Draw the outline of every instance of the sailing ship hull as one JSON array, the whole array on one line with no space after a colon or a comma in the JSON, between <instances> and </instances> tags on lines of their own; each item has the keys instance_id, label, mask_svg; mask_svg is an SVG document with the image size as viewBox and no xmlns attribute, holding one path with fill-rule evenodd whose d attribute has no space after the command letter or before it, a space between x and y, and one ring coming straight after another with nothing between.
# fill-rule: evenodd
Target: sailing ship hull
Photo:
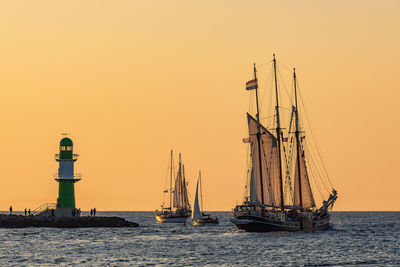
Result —
<instances>
[{"instance_id":1,"label":"sailing ship hull","mask_svg":"<svg viewBox=\"0 0 400 267\"><path fill-rule=\"evenodd\" d=\"M305 230L303 231L313 231L326 230L330 227L330 222L329 217L324 219L316 220L304 219L300 221L286 221L276 220L258 216L244 216L237 218L232 218L231 221L238 229L243 230L247 232L267 232L284 231L288 232Z\"/></svg>"},{"instance_id":2,"label":"sailing ship hull","mask_svg":"<svg viewBox=\"0 0 400 267\"><path fill-rule=\"evenodd\" d=\"M160 212L156 212L155 216L158 223L184 223L190 215L190 211L180 211L174 212L166 211L162 211Z\"/></svg>"},{"instance_id":3,"label":"sailing ship hull","mask_svg":"<svg viewBox=\"0 0 400 267\"><path fill-rule=\"evenodd\" d=\"M205 217L207 218L202 218L195 220L193 220L193 225L196 226L213 225L218 225L219 223L219 222L218 218L213 219L215 218Z\"/></svg>"},{"instance_id":4,"label":"sailing ship hull","mask_svg":"<svg viewBox=\"0 0 400 267\"><path fill-rule=\"evenodd\" d=\"M162 223L182 223L186 222L186 221L189 216L170 216L160 215L156 215L156 218L157 222Z\"/></svg>"}]
</instances>

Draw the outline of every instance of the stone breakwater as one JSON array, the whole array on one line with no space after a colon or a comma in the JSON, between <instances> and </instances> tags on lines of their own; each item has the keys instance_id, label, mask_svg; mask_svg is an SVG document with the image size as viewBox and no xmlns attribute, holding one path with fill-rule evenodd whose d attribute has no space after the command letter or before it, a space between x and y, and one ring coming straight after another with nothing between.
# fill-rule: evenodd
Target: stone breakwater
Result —
<instances>
[{"instance_id":1,"label":"stone breakwater","mask_svg":"<svg viewBox=\"0 0 400 267\"><path fill-rule=\"evenodd\" d=\"M119 217L103 217L97 216L91 217L87 216L77 217L66 217L44 216L37 215L37 216L8 215L0 214L0 228L14 228L37 227L44 227L67 228L82 228L105 227L136 227L140 226L137 223L128 221L126 219Z\"/></svg>"}]
</instances>

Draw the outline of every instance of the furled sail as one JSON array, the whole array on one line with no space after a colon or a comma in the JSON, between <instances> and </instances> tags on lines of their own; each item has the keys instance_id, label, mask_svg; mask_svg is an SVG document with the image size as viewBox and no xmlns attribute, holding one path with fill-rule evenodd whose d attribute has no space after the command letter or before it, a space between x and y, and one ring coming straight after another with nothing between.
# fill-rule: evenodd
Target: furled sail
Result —
<instances>
[{"instance_id":1,"label":"furled sail","mask_svg":"<svg viewBox=\"0 0 400 267\"><path fill-rule=\"evenodd\" d=\"M304 208L310 208L315 207L315 203L310 184L304 155L304 151L301 147L301 144L297 144L297 149L299 150L300 158L299 165L297 162L297 157L296 160L295 174L294 183L294 206L301 206ZM300 201L300 191L299 180L300 180L301 190L301 195L302 201ZM299 178L300 173L300 179Z\"/></svg>"},{"instance_id":2,"label":"furled sail","mask_svg":"<svg viewBox=\"0 0 400 267\"><path fill-rule=\"evenodd\" d=\"M188 209L190 209L190 207L188 193L186 185L187 185L185 174L185 170L184 165L182 165L183 171L183 185L182 183L183 191L183 208Z\"/></svg>"},{"instance_id":3,"label":"furled sail","mask_svg":"<svg viewBox=\"0 0 400 267\"><path fill-rule=\"evenodd\" d=\"M279 154L277 140L266 128L260 125L260 130L261 134L260 138L261 174L260 173L260 164L257 134L257 121L249 114L247 114L248 118L249 136L250 140L252 164L252 172L250 186L250 200L254 202L258 202L266 205L279 206L281 205L280 179L279 160ZM260 177L262 177L262 191L261 188L261 181ZM263 200L262 202L261 192L263 192Z\"/></svg>"},{"instance_id":4,"label":"furled sail","mask_svg":"<svg viewBox=\"0 0 400 267\"><path fill-rule=\"evenodd\" d=\"M196 220L201 218L201 213L199 203L198 195L199 183L199 179L198 179L196 188L196 192L194 202L194 206L192 216L192 220Z\"/></svg>"},{"instance_id":5,"label":"furled sail","mask_svg":"<svg viewBox=\"0 0 400 267\"><path fill-rule=\"evenodd\" d=\"M186 183L184 175L184 168L182 164L179 164L179 167L176 179L175 180L174 194L173 201L173 207L177 208L178 209L188 209L189 207L188 194L186 186Z\"/></svg>"}]
</instances>

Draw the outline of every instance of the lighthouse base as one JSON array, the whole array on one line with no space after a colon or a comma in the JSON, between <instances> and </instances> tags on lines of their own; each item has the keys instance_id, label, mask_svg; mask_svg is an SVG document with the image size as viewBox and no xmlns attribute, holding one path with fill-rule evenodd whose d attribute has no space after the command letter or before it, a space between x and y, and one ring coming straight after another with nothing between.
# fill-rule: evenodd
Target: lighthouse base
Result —
<instances>
[{"instance_id":1,"label":"lighthouse base","mask_svg":"<svg viewBox=\"0 0 400 267\"><path fill-rule=\"evenodd\" d=\"M73 217L78 216L78 211L77 209L69 208L60 208L55 210L54 211L54 216L57 217Z\"/></svg>"}]
</instances>

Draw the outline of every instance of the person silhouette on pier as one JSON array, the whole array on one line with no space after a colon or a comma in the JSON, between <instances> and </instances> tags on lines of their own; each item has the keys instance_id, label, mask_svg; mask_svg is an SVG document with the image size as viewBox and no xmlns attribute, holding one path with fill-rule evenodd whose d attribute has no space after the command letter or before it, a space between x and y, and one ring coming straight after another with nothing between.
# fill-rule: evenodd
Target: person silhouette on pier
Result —
<instances>
[{"instance_id":1,"label":"person silhouette on pier","mask_svg":"<svg viewBox=\"0 0 400 267\"><path fill-rule=\"evenodd\" d=\"M25 215L26 217L27 215L27 211L26 207L24 211Z\"/></svg>"},{"instance_id":2,"label":"person silhouette on pier","mask_svg":"<svg viewBox=\"0 0 400 267\"><path fill-rule=\"evenodd\" d=\"M90 216L93 216L93 209L91 209L90 212Z\"/></svg>"},{"instance_id":3,"label":"person silhouette on pier","mask_svg":"<svg viewBox=\"0 0 400 267\"><path fill-rule=\"evenodd\" d=\"M94 208L93 211L93 216L97 215L96 214L96 208Z\"/></svg>"},{"instance_id":4,"label":"person silhouette on pier","mask_svg":"<svg viewBox=\"0 0 400 267\"><path fill-rule=\"evenodd\" d=\"M29 207L28 212L29 217L31 214L31 209Z\"/></svg>"},{"instance_id":5,"label":"person silhouette on pier","mask_svg":"<svg viewBox=\"0 0 400 267\"><path fill-rule=\"evenodd\" d=\"M10 216L12 213L12 206L10 206L9 208Z\"/></svg>"}]
</instances>

